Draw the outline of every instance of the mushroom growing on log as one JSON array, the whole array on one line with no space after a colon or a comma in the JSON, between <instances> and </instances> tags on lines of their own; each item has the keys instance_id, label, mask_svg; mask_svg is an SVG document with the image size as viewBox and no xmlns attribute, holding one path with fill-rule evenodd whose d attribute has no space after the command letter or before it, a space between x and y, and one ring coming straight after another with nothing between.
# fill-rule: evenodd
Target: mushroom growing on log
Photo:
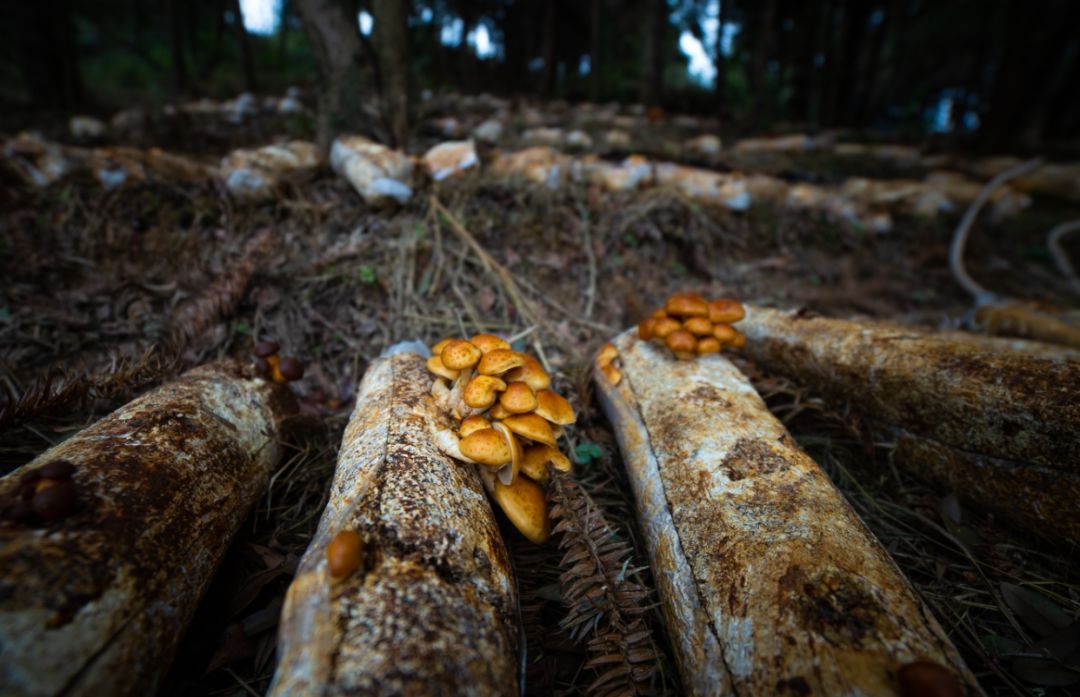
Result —
<instances>
[{"instance_id":1,"label":"mushroom growing on log","mask_svg":"<svg viewBox=\"0 0 1080 697\"><path fill-rule=\"evenodd\" d=\"M327 507L287 594L279 631L279 664L269 694L279 696L370 694L433 694L508 695L517 692L516 587L510 561L476 468L455 462L437 449L434 434L450 424L430 396L431 378L423 357L406 351L382 357L369 368L360 387L354 411L345 431Z\"/></svg>"},{"instance_id":2,"label":"mushroom growing on log","mask_svg":"<svg viewBox=\"0 0 1080 697\"><path fill-rule=\"evenodd\" d=\"M894 459L940 485L957 486L957 495L986 509L1000 512L1021 526L1042 535L1061 533L1076 544L1080 518L1072 495L1080 485L1080 366L1074 350L1037 343L953 333L936 334L917 328L884 323L839 320L751 307L741 325L748 338L744 353L763 368L788 377L832 399L851 402L875 422L905 431L907 446L894 450Z\"/></svg>"},{"instance_id":3,"label":"mushroom growing on log","mask_svg":"<svg viewBox=\"0 0 1080 697\"><path fill-rule=\"evenodd\" d=\"M168 668L180 639L233 534L266 486L271 471L280 458L281 423L297 407L287 389L255 376L231 361L197 369L150 392L76 434L0 480L0 693L7 695L152 695Z\"/></svg>"},{"instance_id":4,"label":"mushroom growing on log","mask_svg":"<svg viewBox=\"0 0 1080 697\"><path fill-rule=\"evenodd\" d=\"M673 360L666 351L628 331L614 341L623 378L613 385L599 365L593 375L604 410L613 423L636 499L638 513L682 683L687 694L901 695L899 674L905 666L922 661L936 664L962 695L963 683L972 695L981 693L953 645L890 558L825 475L776 420L745 377L720 354L692 361Z\"/></svg>"}]
</instances>

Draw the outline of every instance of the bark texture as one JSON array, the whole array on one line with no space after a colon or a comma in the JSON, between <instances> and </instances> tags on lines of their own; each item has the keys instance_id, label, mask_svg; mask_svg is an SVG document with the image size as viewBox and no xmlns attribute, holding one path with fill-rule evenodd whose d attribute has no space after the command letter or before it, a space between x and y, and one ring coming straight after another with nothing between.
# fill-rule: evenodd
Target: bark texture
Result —
<instances>
[{"instance_id":1,"label":"bark texture","mask_svg":"<svg viewBox=\"0 0 1080 697\"><path fill-rule=\"evenodd\" d=\"M395 146L401 148L407 146L411 103L411 82L408 17L410 3L403 0L374 0L375 35L383 92L383 118L389 129Z\"/></svg>"},{"instance_id":2,"label":"bark texture","mask_svg":"<svg viewBox=\"0 0 1080 697\"><path fill-rule=\"evenodd\" d=\"M0 497L7 498L18 489L21 476L59 458L73 462L80 507L67 517L32 525L0 520L0 695L151 695L168 668L179 641L230 540L265 486L281 451L278 443L281 420L295 409L295 402L285 389L247 375L232 363L198 369L137 399L0 480Z\"/></svg>"},{"instance_id":3,"label":"bark texture","mask_svg":"<svg viewBox=\"0 0 1080 697\"><path fill-rule=\"evenodd\" d=\"M382 358L370 367L359 390L356 408L345 431L327 508L287 595L279 635L279 666L269 693L275 695L440 694L507 695L516 693L517 663L516 587L509 558L475 468L453 461L437 450L432 437L445 418L430 399L431 377L421 356L404 353ZM343 579L332 579L327 567L326 546L342 530L354 530L364 538L364 561L359 570Z\"/></svg>"},{"instance_id":4,"label":"bark texture","mask_svg":"<svg viewBox=\"0 0 1080 697\"><path fill-rule=\"evenodd\" d=\"M1080 469L1080 363L1072 358L1074 351L1034 350L1029 343L1024 350L1010 350L1011 340L962 340L895 325L801 316L795 313L752 307L738 327L747 335L746 355L764 368L789 377L832 398L847 400L863 409L868 416L963 450L1000 459L1024 461L1076 474Z\"/></svg>"},{"instance_id":5,"label":"bark texture","mask_svg":"<svg viewBox=\"0 0 1080 697\"><path fill-rule=\"evenodd\" d=\"M690 361L674 361L667 352L627 332L616 340L623 379L615 386L597 369L595 379L604 409L613 423L637 500L639 516L684 689L692 695L898 695L896 671L907 662L926 659L946 667L974 693L980 692L952 644L892 561L812 459L800 450L741 373L719 354Z\"/></svg>"}]
</instances>

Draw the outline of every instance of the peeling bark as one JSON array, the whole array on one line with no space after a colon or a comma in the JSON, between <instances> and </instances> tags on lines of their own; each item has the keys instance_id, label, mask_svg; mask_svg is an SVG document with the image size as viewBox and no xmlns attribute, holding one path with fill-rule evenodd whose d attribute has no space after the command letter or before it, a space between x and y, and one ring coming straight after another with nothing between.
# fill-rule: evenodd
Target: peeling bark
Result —
<instances>
[{"instance_id":1,"label":"peeling bark","mask_svg":"<svg viewBox=\"0 0 1080 697\"><path fill-rule=\"evenodd\" d=\"M922 659L943 665L976 695L980 690L954 647L893 562L813 460L804 453L770 412L744 376L727 360L716 354L690 361L674 361L662 348L640 341L633 330L616 339L623 378L614 386L599 369L594 377L606 413L613 423L635 494L646 543L684 689L692 695L840 694L897 695L897 670L906 663Z\"/></svg>"},{"instance_id":2,"label":"peeling bark","mask_svg":"<svg viewBox=\"0 0 1080 697\"><path fill-rule=\"evenodd\" d=\"M747 307L747 316L737 327L747 335L746 355L764 368L795 380L831 398L850 401L872 418L963 450L994 458L1022 461L1075 474L1080 463L1080 365L1073 351L987 338L963 340L891 324L806 317L774 310Z\"/></svg>"},{"instance_id":3,"label":"peeling bark","mask_svg":"<svg viewBox=\"0 0 1080 697\"><path fill-rule=\"evenodd\" d=\"M234 363L199 368L131 402L0 480L0 500L17 496L22 476L58 459L72 462L79 505L70 516L30 523L0 520L0 693L24 695L152 695L171 662L175 649L233 534L265 487L271 470L280 457L279 437L282 419L295 410L295 402L285 389L246 374Z\"/></svg>"},{"instance_id":4,"label":"peeling bark","mask_svg":"<svg viewBox=\"0 0 1080 697\"><path fill-rule=\"evenodd\" d=\"M414 354L402 353L380 359L368 369L357 398L357 406L345 431L327 508L287 595L279 635L279 663L270 695L436 694L507 695L516 693L517 663L516 586L507 553L475 467L453 461L437 450L433 433L449 425L430 397L431 378L423 359ZM363 537L364 562L359 570L341 579L332 578L327 567L326 546L343 530L354 530Z\"/></svg>"}]
</instances>

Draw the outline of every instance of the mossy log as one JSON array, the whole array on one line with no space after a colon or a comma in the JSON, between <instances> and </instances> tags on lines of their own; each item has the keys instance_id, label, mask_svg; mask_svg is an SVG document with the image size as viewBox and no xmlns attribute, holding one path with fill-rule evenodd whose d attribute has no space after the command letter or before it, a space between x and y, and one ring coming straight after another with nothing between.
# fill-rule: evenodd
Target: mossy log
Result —
<instances>
[{"instance_id":1,"label":"mossy log","mask_svg":"<svg viewBox=\"0 0 1080 697\"><path fill-rule=\"evenodd\" d=\"M280 460L280 424L297 406L288 390L251 375L233 362L199 368L136 399L0 480L0 500L6 502L5 520L0 520L0 695L153 695L170 663L180 639L232 536L265 488L272 468ZM42 477L42 473L67 469L67 474L57 481ZM71 498L48 498L40 493L66 492Z\"/></svg>"},{"instance_id":2,"label":"mossy log","mask_svg":"<svg viewBox=\"0 0 1080 697\"><path fill-rule=\"evenodd\" d=\"M785 376L830 398L848 401L870 417L960 449L992 458L1027 462L1076 473L1080 464L1080 363L1070 349L1010 350L1011 341L987 338L967 340L887 323L846 321L749 306L746 317L737 327L747 335L745 354L763 368Z\"/></svg>"},{"instance_id":3,"label":"mossy log","mask_svg":"<svg viewBox=\"0 0 1080 697\"><path fill-rule=\"evenodd\" d=\"M980 691L955 648L894 563L814 461L799 448L737 368L719 354L678 362L663 348L641 341L632 330L614 341L621 378L613 385L614 372L598 365L595 375L601 402L614 427L637 501L637 509L684 690L691 695L894 695L898 693L901 668L922 661L976 695Z\"/></svg>"},{"instance_id":4,"label":"mossy log","mask_svg":"<svg viewBox=\"0 0 1080 697\"><path fill-rule=\"evenodd\" d=\"M345 431L327 507L287 595L279 631L279 665L269 694L278 696L379 694L506 695L516 694L518 634L516 586L509 558L475 467L452 460L436 449L434 431L449 425L430 397L432 379L424 359L413 353L400 353L378 359L369 369L357 395L357 405ZM342 577L334 577L327 560L327 547L342 534L357 533L362 540L362 561Z\"/></svg>"}]
</instances>

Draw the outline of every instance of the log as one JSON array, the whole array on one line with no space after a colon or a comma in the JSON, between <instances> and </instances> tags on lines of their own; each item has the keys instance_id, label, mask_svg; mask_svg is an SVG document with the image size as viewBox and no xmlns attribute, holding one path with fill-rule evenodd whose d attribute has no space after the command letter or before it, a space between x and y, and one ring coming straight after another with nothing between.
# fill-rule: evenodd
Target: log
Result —
<instances>
[{"instance_id":1,"label":"log","mask_svg":"<svg viewBox=\"0 0 1080 697\"><path fill-rule=\"evenodd\" d=\"M152 695L168 668L181 637L232 536L264 489L282 451L279 442L282 420L295 409L295 402L286 389L252 376L235 363L223 363L194 370L134 400L0 480L0 501L6 502L4 519L0 521L0 695ZM74 465L73 474L52 480L44 492L74 494L73 498L33 494L33 514L26 512L22 494L42 484L41 473L63 468L62 460Z\"/></svg>"},{"instance_id":2,"label":"log","mask_svg":"<svg viewBox=\"0 0 1080 697\"><path fill-rule=\"evenodd\" d=\"M637 509L683 687L691 695L898 695L898 672L914 662L930 662L935 670L977 694L979 689L955 648L888 555L813 460L801 450L743 376L725 357L715 354L688 361L675 361L665 349L640 340L632 330L614 341L621 377L615 385L605 375L619 375L599 362L594 375L602 406L613 424L637 501Z\"/></svg>"},{"instance_id":3,"label":"log","mask_svg":"<svg viewBox=\"0 0 1080 697\"><path fill-rule=\"evenodd\" d=\"M450 426L429 395L432 382L425 359L414 353L399 353L378 359L365 375L344 436L327 507L286 597L278 639L280 661L269 694L274 696L369 694L507 695L516 693L518 632L516 586L509 558L475 467L451 460L435 447L434 432ZM358 532L363 542L363 563L344 578L335 578L328 567L326 549L341 533Z\"/></svg>"},{"instance_id":4,"label":"log","mask_svg":"<svg viewBox=\"0 0 1080 697\"><path fill-rule=\"evenodd\" d=\"M763 368L785 376L830 398L849 401L871 417L968 452L999 459L1021 461L1077 474L1080 463L1080 363L1072 350L1010 350L1010 340L961 340L892 324L831 319L748 306L746 317L737 327L747 335L745 354Z\"/></svg>"}]
</instances>

